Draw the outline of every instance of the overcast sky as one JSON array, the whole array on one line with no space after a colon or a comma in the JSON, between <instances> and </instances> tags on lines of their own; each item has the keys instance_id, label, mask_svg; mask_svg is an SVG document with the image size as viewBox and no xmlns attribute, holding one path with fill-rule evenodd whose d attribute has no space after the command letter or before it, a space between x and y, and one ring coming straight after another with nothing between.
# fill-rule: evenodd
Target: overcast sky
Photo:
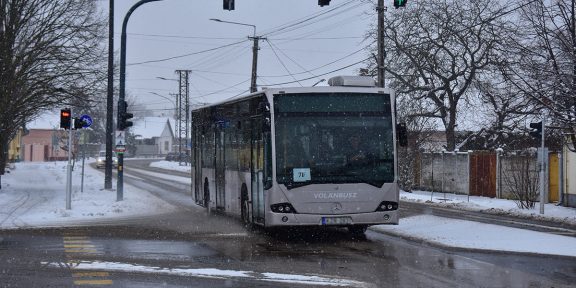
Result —
<instances>
[{"instance_id":1,"label":"overcast sky","mask_svg":"<svg viewBox=\"0 0 576 288\"><path fill-rule=\"evenodd\" d=\"M247 38L253 34L253 27L209 21L213 18L256 26L256 35L267 37L267 41L260 41L257 86L272 86L279 83L292 82L281 86L310 86L319 81L338 75L354 75L363 64L352 65L370 56L365 48L371 43L363 39L371 26L376 24L373 4L358 0L332 0L330 6L318 7L318 0L236 0L236 9L232 11L222 10L222 0L165 0L147 3L135 10L128 23L126 92L136 97L136 103L144 102L156 112L171 108L170 101L152 93L157 93L172 99L171 93L178 93L178 82L163 80L156 78L178 79L175 70L192 70L190 77L190 95L192 103L217 101L249 92L252 57L252 41ZM115 51L119 54L122 21L128 10L138 0L115 0ZM108 14L108 1L100 0L103 13ZM351 67L335 72L330 72L347 66Z\"/></svg>"}]
</instances>

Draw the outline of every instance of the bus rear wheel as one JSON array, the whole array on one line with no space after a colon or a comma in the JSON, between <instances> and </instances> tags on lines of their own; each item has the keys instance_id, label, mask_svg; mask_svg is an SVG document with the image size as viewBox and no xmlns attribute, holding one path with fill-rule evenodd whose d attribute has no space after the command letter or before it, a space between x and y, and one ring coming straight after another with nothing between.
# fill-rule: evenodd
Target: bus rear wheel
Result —
<instances>
[{"instance_id":1,"label":"bus rear wheel","mask_svg":"<svg viewBox=\"0 0 576 288\"><path fill-rule=\"evenodd\" d=\"M240 206L241 204L241 218L242 222L246 225L250 223L249 214L249 207L248 194L247 189L245 185L243 185L241 191L241 201Z\"/></svg>"},{"instance_id":2,"label":"bus rear wheel","mask_svg":"<svg viewBox=\"0 0 576 288\"><path fill-rule=\"evenodd\" d=\"M204 207L207 207L208 209L209 203L210 192L209 189L209 183L207 178L205 178L204 185L204 203Z\"/></svg>"}]
</instances>

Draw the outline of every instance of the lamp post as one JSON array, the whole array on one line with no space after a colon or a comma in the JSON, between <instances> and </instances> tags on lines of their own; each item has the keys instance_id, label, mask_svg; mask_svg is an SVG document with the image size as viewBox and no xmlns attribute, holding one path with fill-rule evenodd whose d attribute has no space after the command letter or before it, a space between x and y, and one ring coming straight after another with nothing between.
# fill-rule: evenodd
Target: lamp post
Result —
<instances>
[{"instance_id":1,"label":"lamp post","mask_svg":"<svg viewBox=\"0 0 576 288\"><path fill-rule=\"evenodd\" d=\"M170 99L170 98L155 92L149 92L149 93L160 97L167 100L173 105L174 109L174 113L176 113L176 108L177 110L176 103L173 99ZM169 94L172 95L176 95L177 97L177 94ZM176 115L172 115L173 117Z\"/></svg>"},{"instance_id":2,"label":"lamp post","mask_svg":"<svg viewBox=\"0 0 576 288\"><path fill-rule=\"evenodd\" d=\"M257 86L256 82L257 76L257 60L259 47L258 47L260 38L261 39L266 39L259 36L256 36L256 26L251 24L240 23L238 22L226 21L212 18L208 20L223 23L234 24L236 25L249 26L253 28L253 36L248 38L253 40L253 53L252 70L251 81L250 92L256 92L257 90Z\"/></svg>"},{"instance_id":3,"label":"lamp post","mask_svg":"<svg viewBox=\"0 0 576 288\"><path fill-rule=\"evenodd\" d=\"M120 106L125 100L125 87L126 65L126 41L127 37L126 32L128 21L131 15L137 8L146 3L151 2L160 1L162 0L141 0L132 6L127 13L124 18L122 28L121 36L120 59L120 63L119 96L118 105ZM122 201L123 199L123 153L118 153L117 178L117 201ZM124 115L118 115L119 119Z\"/></svg>"}]
</instances>

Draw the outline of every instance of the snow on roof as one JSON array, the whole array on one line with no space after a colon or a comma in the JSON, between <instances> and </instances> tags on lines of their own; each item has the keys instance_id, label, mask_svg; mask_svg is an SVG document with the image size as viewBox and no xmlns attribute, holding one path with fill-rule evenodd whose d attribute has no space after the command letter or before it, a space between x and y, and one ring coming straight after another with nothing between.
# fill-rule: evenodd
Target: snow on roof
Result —
<instances>
[{"instance_id":1,"label":"snow on roof","mask_svg":"<svg viewBox=\"0 0 576 288\"><path fill-rule=\"evenodd\" d=\"M170 125L173 133L174 129L174 120L167 117L141 117L143 118L138 118L133 121L134 123L133 127L129 129L139 138L146 139L150 139L156 137L160 137L165 127L167 120L170 121Z\"/></svg>"},{"instance_id":2,"label":"snow on roof","mask_svg":"<svg viewBox=\"0 0 576 288\"><path fill-rule=\"evenodd\" d=\"M46 111L35 119L31 121L29 121L26 125L27 129L59 129L60 127L60 117L59 112L51 111Z\"/></svg>"}]
</instances>

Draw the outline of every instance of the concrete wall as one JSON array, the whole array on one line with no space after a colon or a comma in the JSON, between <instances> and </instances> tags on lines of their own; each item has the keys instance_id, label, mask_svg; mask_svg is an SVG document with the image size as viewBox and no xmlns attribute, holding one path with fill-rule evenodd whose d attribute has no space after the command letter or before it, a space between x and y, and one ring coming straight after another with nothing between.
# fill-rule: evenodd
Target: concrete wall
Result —
<instances>
[{"instance_id":1,"label":"concrete wall","mask_svg":"<svg viewBox=\"0 0 576 288\"><path fill-rule=\"evenodd\" d=\"M536 190L539 191L538 187L539 175L539 168L537 164L537 160L535 155L524 156L516 155L511 155L509 156L501 156L500 159L501 170L500 175L500 198L509 199L513 196L511 185L515 185L514 177L519 177L520 173L525 177L524 180L529 182L537 188Z\"/></svg>"},{"instance_id":2,"label":"concrete wall","mask_svg":"<svg viewBox=\"0 0 576 288\"><path fill-rule=\"evenodd\" d=\"M452 153L423 153L421 160L421 165L419 189L431 191L448 192L453 193L464 194L468 194L469 180L468 173L469 169L468 164L468 157L467 153L460 153L456 154Z\"/></svg>"}]
</instances>

